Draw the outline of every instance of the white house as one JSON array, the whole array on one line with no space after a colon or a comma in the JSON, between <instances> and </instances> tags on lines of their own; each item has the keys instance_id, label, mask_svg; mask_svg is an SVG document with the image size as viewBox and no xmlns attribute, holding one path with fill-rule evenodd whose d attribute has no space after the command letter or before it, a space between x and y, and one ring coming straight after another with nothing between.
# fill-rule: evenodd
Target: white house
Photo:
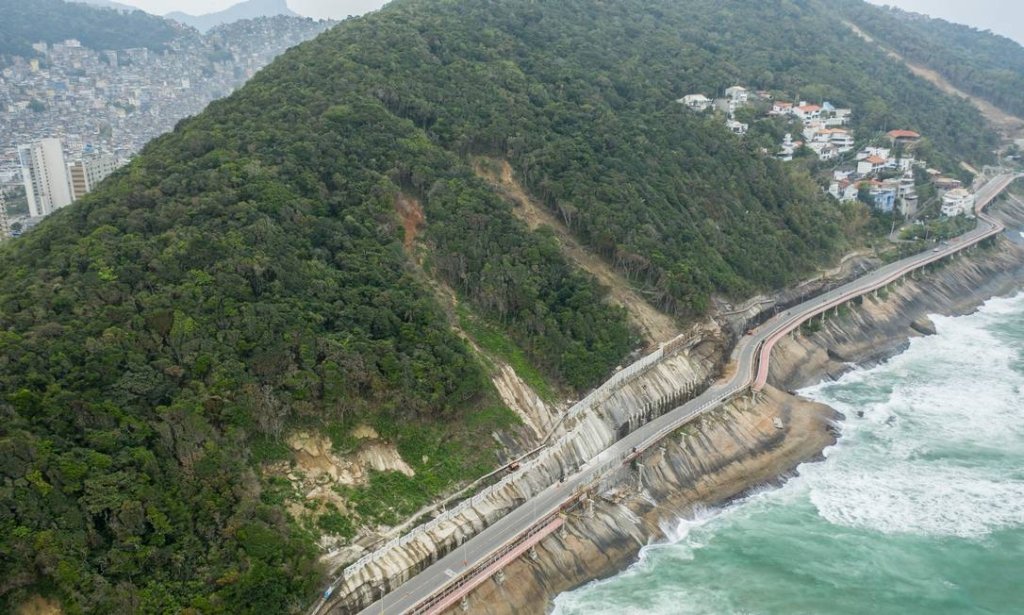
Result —
<instances>
[{"instance_id":1,"label":"white house","mask_svg":"<svg viewBox=\"0 0 1024 615\"><path fill-rule=\"evenodd\" d=\"M829 189L829 194L842 202L847 202L857 200L859 189L856 183L844 178L831 182Z\"/></svg>"},{"instance_id":2,"label":"white house","mask_svg":"<svg viewBox=\"0 0 1024 615\"><path fill-rule=\"evenodd\" d=\"M739 122L731 119L726 121L726 126L729 130L735 134L740 135L745 135L747 132L749 127L748 124Z\"/></svg>"},{"instance_id":3,"label":"white house","mask_svg":"<svg viewBox=\"0 0 1024 615\"><path fill-rule=\"evenodd\" d=\"M943 195L941 211L944 216L952 217L965 214L972 216L974 212L975 199L975 195L966 189L962 188L958 188L948 191Z\"/></svg>"},{"instance_id":4,"label":"white house","mask_svg":"<svg viewBox=\"0 0 1024 615\"><path fill-rule=\"evenodd\" d=\"M900 170L906 173L911 171L915 163L915 159L912 155L908 157L903 157L896 160L896 167Z\"/></svg>"},{"instance_id":5,"label":"white house","mask_svg":"<svg viewBox=\"0 0 1024 615\"><path fill-rule=\"evenodd\" d=\"M915 179L912 172L903 175L898 181L898 191L897 195L900 200L900 213L908 217L916 214L919 200L916 191Z\"/></svg>"},{"instance_id":6,"label":"white house","mask_svg":"<svg viewBox=\"0 0 1024 615\"><path fill-rule=\"evenodd\" d=\"M846 126L851 122L852 110L844 108L838 108L827 114L825 121L826 126L831 127L835 127Z\"/></svg>"},{"instance_id":7,"label":"white house","mask_svg":"<svg viewBox=\"0 0 1024 615\"><path fill-rule=\"evenodd\" d=\"M861 175L867 175L879 172L888 167L888 160L879 156L869 156L858 161L857 168L857 173Z\"/></svg>"},{"instance_id":8,"label":"white house","mask_svg":"<svg viewBox=\"0 0 1024 615\"><path fill-rule=\"evenodd\" d=\"M796 150L802 145L802 142L794 142L790 133L786 133L779 152L775 156L782 161L792 161Z\"/></svg>"},{"instance_id":9,"label":"white house","mask_svg":"<svg viewBox=\"0 0 1024 615\"><path fill-rule=\"evenodd\" d=\"M858 160L862 160L869 157L874 156L887 159L891 156L891 149L876 147L866 147L857 153L856 158Z\"/></svg>"},{"instance_id":10,"label":"white house","mask_svg":"<svg viewBox=\"0 0 1024 615\"><path fill-rule=\"evenodd\" d=\"M750 95L748 90L741 86L732 86L734 87L727 88L725 92L726 97L741 105L747 103Z\"/></svg>"},{"instance_id":11,"label":"white house","mask_svg":"<svg viewBox=\"0 0 1024 615\"><path fill-rule=\"evenodd\" d=\"M774 101L772 107L771 111L768 113L771 115L788 115L792 114L793 104L789 102L779 101Z\"/></svg>"},{"instance_id":12,"label":"white house","mask_svg":"<svg viewBox=\"0 0 1024 615\"><path fill-rule=\"evenodd\" d=\"M704 111L711 107L712 100L702 94L690 94L676 101L679 103L694 111Z\"/></svg>"},{"instance_id":13,"label":"white house","mask_svg":"<svg viewBox=\"0 0 1024 615\"><path fill-rule=\"evenodd\" d=\"M807 104L805 102L801 102L801 104L793 108L793 114L800 119L804 121L819 119L821 115L821 107L817 105Z\"/></svg>"},{"instance_id":14,"label":"white house","mask_svg":"<svg viewBox=\"0 0 1024 615\"><path fill-rule=\"evenodd\" d=\"M820 160L825 161L829 161L838 157L839 153L837 147L826 141L816 141L808 144L808 147L816 153Z\"/></svg>"},{"instance_id":15,"label":"white house","mask_svg":"<svg viewBox=\"0 0 1024 615\"><path fill-rule=\"evenodd\" d=\"M840 129L831 129L829 133L830 137L830 141L837 149L841 153L852 151L855 145L855 140L853 135L848 131Z\"/></svg>"}]
</instances>

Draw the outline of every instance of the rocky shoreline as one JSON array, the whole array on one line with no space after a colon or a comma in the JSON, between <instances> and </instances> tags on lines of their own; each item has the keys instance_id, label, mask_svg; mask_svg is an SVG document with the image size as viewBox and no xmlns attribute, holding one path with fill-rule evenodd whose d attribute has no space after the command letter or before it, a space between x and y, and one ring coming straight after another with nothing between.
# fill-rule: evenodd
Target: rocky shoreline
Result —
<instances>
[{"instance_id":1,"label":"rocky shoreline","mask_svg":"<svg viewBox=\"0 0 1024 615\"><path fill-rule=\"evenodd\" d=\"M1024 246L1001 237L996 246L959 257L938 269L897 284L885 292L844 309L811 332L806 329L778 344L774 353L769 386L757 400L740 399L680 429L642 459L642 467L625 468L600 486L590 509L569 515L562 530L539 544L532 557L523 557L508 566L501 577L492 578L475 590L463 605L465 612L489 614L546 613L554 596L590 581L614 575L633 562L642 546L665 538L678 519L693 515L696 509L720 506L762 485L780 484L793 475L800 464L821 458L822 450L835 442L836 424L842 417L832 409L785 392L837 377L858 365L881 362L904 350L912 337L935 333L928 314L954 315L971 313L988 299L1024 289ZM1024 210L1000 206L996 212L1010 228L1024 228Z\"/></svg>"}]
</instances>

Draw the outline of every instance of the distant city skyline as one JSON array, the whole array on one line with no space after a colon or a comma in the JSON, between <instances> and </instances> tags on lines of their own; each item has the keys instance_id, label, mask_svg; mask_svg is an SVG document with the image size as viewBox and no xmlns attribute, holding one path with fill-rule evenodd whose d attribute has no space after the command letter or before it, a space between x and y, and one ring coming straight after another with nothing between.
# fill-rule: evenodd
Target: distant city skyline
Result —
<instances>
[{"instance_id":1,"label":"distant city skyline","mask_svg":"<svg viewBox=\"0 0 1024 615\"><path fill-rule=\"evenodd\" d=\"M1018 0L975 0L968 2L961 0L867 0L878 5L891 5L904 9L991 31L1011 38L1024 46L1024 4ZM358 15L377 9L386 4L387 0L287 0L290 8L301 15L317 18L342 19L350 15ZM120 0L126 4L133 5L160 16L175 10L197 15L222 10L241 0Z\"/></svg>"}]
</instances>

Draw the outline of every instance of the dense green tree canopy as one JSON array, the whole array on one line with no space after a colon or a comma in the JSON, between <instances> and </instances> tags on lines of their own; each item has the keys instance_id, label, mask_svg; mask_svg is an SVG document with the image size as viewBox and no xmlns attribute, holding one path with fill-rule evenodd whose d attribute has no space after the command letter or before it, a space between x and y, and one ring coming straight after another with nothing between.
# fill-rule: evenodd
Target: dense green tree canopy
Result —
<instances>
[{"instance_id":1,"label":"dense green tree canopy","mask_svg":"<svg viewBox=\"0 0 1024 615\"><path fill-rule=\"evenodd\" d=\"M985 31L888 7L879 7L867 3L832 0L836 9L880 42L912 61L937 71L954 85L966 92L983 98L1009 113L1024 117L1024 47L1011 39Z\"/></svg>"},{"instance_id":2,"label":"dense green tree canopy","mask_svg":"<svg viewBox=\"0 0 1024 615\"><path fill-rule=\"evenodd\" d=\"M290 520L259 462L281 456L281 439L294 428L344 432L357 419L373 424L416 470L416 478L381 474L368 489L346 492L353 509L323 516L319 527L347 536L361 523L390 522L457 481L478 475L494 462L490 433L501 426L485 366L461 338L432 287L448 286L488 333L502 336L551 382L583 390L601 381L637 344L621 310L604 302L604 290L565 260L552 233L529 231L506 201L471 171L472 155L506 158L524 184L586 244L625 274L661 308L682 318L702 314L714 292L737 296L785 284L841 250L843 214L803 171L766 157L754 143L729 134L719 118L689 113L672 101L693 90L713 94L734 83L854 106L860 131L870 135L896 126L920 129L946 161L984 158L991 137L970 105L944 96L853 36L815 2L519 0L398 0L378 13L351 21L285 54L235 94L150 144L131 165L0 253L0 608L8 608L32 591L55 594L70 612L285 612L299 609L316 584L311 533ZM424 226L415 242L396 213L403 203L422 207Z\"/></svg>"}]
</instances>

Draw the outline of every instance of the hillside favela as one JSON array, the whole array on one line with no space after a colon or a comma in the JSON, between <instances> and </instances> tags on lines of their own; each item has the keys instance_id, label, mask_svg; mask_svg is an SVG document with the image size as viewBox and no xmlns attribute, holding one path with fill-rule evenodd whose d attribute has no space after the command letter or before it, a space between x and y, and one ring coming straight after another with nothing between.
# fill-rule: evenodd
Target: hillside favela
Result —
<instances>
[{"instance_id":1,"label":"hillside favela","mask_svg":"<svg viewBox=\"0 0 1024 615\"><path fill-rule=\"evenodd\" d=\"M199 113L209 102L226 96L283 51L313 37L329 27L332 22L275 14L221 24L203 34L183 24L120 12L111 19L126 21L120 34L105 31L115 24L95 26L90 19L103 19L105 12L80 3L60 25L61 31L73 36L79 26L86 41L73 38L57 40L39 21L58 18L60 2L43 1L5 12L25 16L4 27L4 38L0 42L0 184L6 189L8 216L16 234L38 222L41 217L76 200L114 170L128 162L148 141L172 129L179 120ZM51 196L32 175L50 173L56 186ZM130 19L142 22L143 31L133 35ZM41 168L43 151L47 151L45 169Z\"/></svg>"},{"instance_id":2,"label":"hillside favela","mask_svg":"<svg viewBox=\"0 0 1024 615\"><path fill-rule=\"evenodd\" d=\"M139 614L240 615L707 615L1016 614L1024 608L1024 3L890 0L0 0L0 612L16 615Z\"/></svg>"}]
</instances>

